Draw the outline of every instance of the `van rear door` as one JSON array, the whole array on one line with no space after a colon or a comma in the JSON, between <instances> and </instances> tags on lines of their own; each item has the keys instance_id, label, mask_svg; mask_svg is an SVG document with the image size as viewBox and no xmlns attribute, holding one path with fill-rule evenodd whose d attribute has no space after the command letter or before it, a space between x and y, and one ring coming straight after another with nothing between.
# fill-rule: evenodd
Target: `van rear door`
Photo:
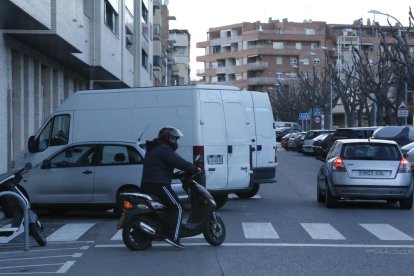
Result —
<instances>
[{"instance_id":1,"label":"van rear door","mask_svg":"<svg viewBox=\"0 0 414 276\"><path fill-rule=\"evenodd\" d=\"M232 91L222 90L221 94L223 101L224 113L226 130L227 144L227 156L228 178L227 188L230 189L245 188L249 186L250 178L250 139L245 109L240 91Z\"/></svg>"}]
</instances>

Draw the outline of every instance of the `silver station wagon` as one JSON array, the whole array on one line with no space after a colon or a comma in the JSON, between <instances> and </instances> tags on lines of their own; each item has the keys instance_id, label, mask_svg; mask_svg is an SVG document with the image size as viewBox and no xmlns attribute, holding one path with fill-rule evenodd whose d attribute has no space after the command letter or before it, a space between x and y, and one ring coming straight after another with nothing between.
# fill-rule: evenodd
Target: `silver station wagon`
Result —
<instances>
[{"instance_id":1,"label":"silver station wagon","mask_svg":"<svg viewBox=\"0 0 414 276\"><path fill-rule=\"evenodd\" d=\"M317 182L317 198L318 202L324 202L328 208L336 206L338 201L342 199L346 200L353 199L365 199L386 200L390 203L396 203L398 200L401 209L411 209L413 202L413 178L410 163L404 158L398 145L395 141L375 139L344 139L335 141L318 173Z\"/></svg>"},{"instance_id":2,"label":"silver station wagon","mask_svg":"<svg viewBox=\"0 0 414 276\"><path fill-rule=\"evenodd\" d=\"M40 164L35 166L27 173L23 175L23 179L20 183L23 191L29 198L33 206L43 206L53 213L62 213L71 208L84 208L107 209L114 208L119 211L122 207L119 194L123 192L135 192L139 190L143 166L142 162L146 151L139 144L132 142L88 142L71 144L46 159ZM184 194L180 185L172 185L179 195Z\"/></svg>"}]
</instances>

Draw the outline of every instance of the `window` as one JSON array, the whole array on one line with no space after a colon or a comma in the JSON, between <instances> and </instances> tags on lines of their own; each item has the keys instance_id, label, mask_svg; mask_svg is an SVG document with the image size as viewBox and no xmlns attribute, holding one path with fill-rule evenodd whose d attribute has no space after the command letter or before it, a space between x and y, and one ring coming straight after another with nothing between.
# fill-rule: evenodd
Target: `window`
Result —
<instances>
[{"instance_id":1,"label":"window","mask_svg":"<svg viewBox=\"0 0 414 276\"><path fill-rule=\"evenodd\" d=\"M276 49L284 49L284 42L273 42L273 48Z\"/></svg>"},{"instance_id":2,"label":"window","mask_svg":"<svg viewBox=\"0 0 414 276\"><path fill-rule=\"evenodd\" d=\"M309 65L309 58L303 58L302 61L303 65Z\"/></svg>"},{"instance_id":3,"label":"window","mask_svg":"<svg viewBox=\"0 0 414 276\"><path fill-rule=\"evenodd\" d=\"M318 48L318 43L311 43L311 49L313 50L317 50Z\"/></svg>"},{"instance_id":4,"label":"window","mask_svg":"<svg viewBox=\"0 0 414 276\"><path fill-rule=\"evenodd\" d=\"M279 79L283 79L283 73L279 72L277 73L276 74L276 78Z\"/></svg>"},{"instance_id":5,"label":"window","mask_svg":"<svg viewBox=\"0 0 414 276\"><path fill-rule=\"evenodd\" d=\"M146 50L142 49L142 67L143 67L148 70L148 54L144 51Z\"/></svg>"},{"instance_id":6,"label":"window","mask_svg":"<svg viewBox=\"0 0 414 276\"><path fill-rule=\"evenodd\" d=\"M290 78L293 79L297 79L297 73L290 73Z\"/></svg>"},{"instance_id":7,"label":"window","mask_svg":"<svg viewBox=\"0 0 414 276\"><path fill-rule=\"evenodd\" d=\"M296 48L297 50L301 50L302 48L302 43L300 42L296 42Z\"/></svg>"},{"instance_id":8,"label":"window","mask_svg":"<svg viewBox=\"0 0 414 276\"><path fill-rule=\"evenodd\" d=\"M161 56L155 55L153 57L153 65L156 66L160 66L161 62L159 61L161 60L160 57Z\"/></svg>"},{"instance_id":9,"label":"window","mask_svg":"<svg viewBox=\"0 0 414 276\"><path fill-rule=\"evenodd\" d=\"M68 143L69 139L70 119L70 115L66 114L62 115L57 115L50 120L39 135L37 139L37 148L39 152L43 151L50 146L65 145Z\"/></svg>"},{"instance_id":10,"label":"window","mask_svg":"<svg viewBox=\"0 0 414 276\"><path fill-rule=\"evenodd\" d=\"M320 63L320 58L314 58L314 63L315 65L319 65Z\"/></svg>"},{"instance_id":11,"label":"window","mask_svg":"<svg viewBox=\"0 0 414 276\"><path fill-rule=\"evenodd\" d=\"M105 4L104 6L105 10L105 14L104 21L107 26L111 29L113 33L118 34L118 15L116 11L114 5L113 7L109 0L105 0ZM112 1L116 3L118 2L116 1Z\"/></svg>"},{"instance_id":12,"label":"window","mask_svg":"<svg viewBox=\"0 0 414 276\"><path fill-rule=\"evenodd\" d=\"M305 29L306 36L307 35L315 35L316 31L315 33L315 29Z\"/></svg>"},{"instance_id":13,"label":"window","mask_svg":"<svg viewBox=\"0 0 414 276\"><path fill-rule=\"evenodd\" d=\"M98 163L101 165L119 165L138 164L142 164L142 159L137 150L132 147L127 146L123 145L104 145L100 162Z\"/></svg>"},{"instance_id":14,"label":"window","mask_svg":"<svg viewBox=\"0 0 414 276\"><path fill-rule=\"evenodd\" d=\"M276 59L276 64L281 65L283 64L283 57L281 56L277 56Z\"/></svg>"},{"instance_id":15,"label":"window","mask_svg":"<svg viewBox=\"0 0 414 276\"><path fill-rule=\"evenodd\" d=\"M81 145L80 146L76 146L68 148L61 152L50 160L50 164L51 168L74 167L91 166L93 161L93 156L95 152L95 145Z\"/></svg>"},{"instance_id":16,"label":"window","mask_svg":"<svg viewBox=\"0 0 414 276\"><path fill-rule=\"evenodd\" d=\"M297 58L295 57L291 57L290 60L290 64L296 65L297 63Z\"/></svg>"}]
</instances>

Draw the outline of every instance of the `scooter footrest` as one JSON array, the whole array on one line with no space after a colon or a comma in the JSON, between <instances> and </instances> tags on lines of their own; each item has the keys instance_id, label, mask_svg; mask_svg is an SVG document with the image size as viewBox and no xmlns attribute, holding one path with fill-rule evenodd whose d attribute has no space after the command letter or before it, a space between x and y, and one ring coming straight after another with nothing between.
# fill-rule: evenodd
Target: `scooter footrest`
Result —
<instances>
[{"instance_id":1,"label":"scooter footrest","mask_svg":"<svg viewBox=\"0 0 414 276\"><path fill-rule=\"evenodd\" d=\"M196 229L198 225L193 223L185 223L187 224L183 224L182 227L183 228L187 230L192 230Z\"/></svg>"}]
</instances>

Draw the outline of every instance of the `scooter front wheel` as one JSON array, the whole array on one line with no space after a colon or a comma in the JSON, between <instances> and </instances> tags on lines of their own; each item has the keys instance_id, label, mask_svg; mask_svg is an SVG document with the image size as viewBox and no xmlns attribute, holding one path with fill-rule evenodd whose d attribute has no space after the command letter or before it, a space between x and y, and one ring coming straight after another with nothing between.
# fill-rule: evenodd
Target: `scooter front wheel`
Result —
<instances>
[{"instance_id":1,"label":"scooter front wheel","mask_svg":"<svg viewBox=\"0 0 414 276\"><path fill-rule=\"evenodd\" d=\"M42 247L46 245L46 239L43 232L41 224L37 221L34 223L30 223L29 226L29 234L35 239L39 246L43 246Z\"/></svg>"},{"instance_id":2,"label":"scooter front wheel","mask_svg":"<svg viewBox=\"0 0 414 276\"><path fill-rule=\"evenodd\" d=\"M144 250L148 248L152 245L152 240L153 240L151 236L141 231L139 227L139 220L130 220L130 221L126 223L123 229L122 234L123 241L127 248L134 251L140 250Z\"/></svg>"},{"instance_id":3,"label":"scooter front wheel","mask_svg":"<svg viewBox=\"0 0 414 276\"><path fill-rule=\"evenodd\" d=\"M224 241L226 236L226 230L225 225L221 218L218 214L216 214L211 216L210 220L206 228L203 233L204 237L209 244L213 246L217 246L221 245Z\"/></svg>"}]
</instances>

